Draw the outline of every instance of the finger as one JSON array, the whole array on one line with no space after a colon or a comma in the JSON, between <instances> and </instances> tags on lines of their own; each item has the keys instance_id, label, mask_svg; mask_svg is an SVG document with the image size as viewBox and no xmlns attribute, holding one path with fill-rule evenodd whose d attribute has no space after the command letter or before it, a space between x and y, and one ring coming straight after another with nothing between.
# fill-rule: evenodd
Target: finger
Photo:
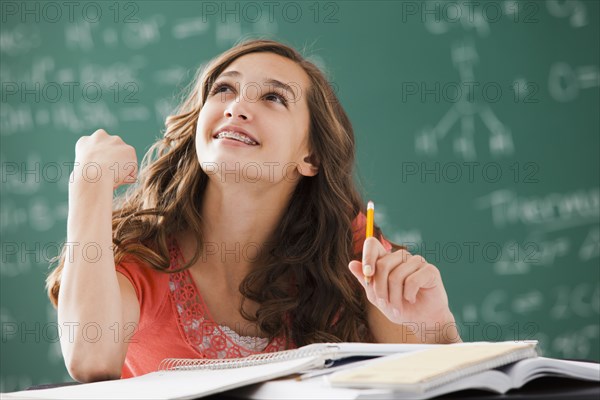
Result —
<instances>
[{"instance_id":1,"label":"finger","mask_svg":"<svg viewBox=\"0 0 600 400\"><path fill-rule=\"evenodd\" d=\"M362 263L353 259L348 265L351 272L358 280L363 288L365 289L368 298L372 303L373 295L373 289L371 285L366 285L364 275L362 271Z\"/></svg>"},{"instance_id":2,"label":"finger","mask_svg":"<svg viewBox=\"0 0 600 400\"><path fill-rule=\"evenodd\" d=\"M415 303L417 295L420 289L429 289L435 287L439 281L439 272L437 268L430 264L426 264L425 266L419 269L405 279L404 290L404 298L411 303Z\"/></svg>"},{"instance_id":3,"label":"finger","mask_svg":"<svg viewBox=\"0 0 600 400\"><path fill-rule=\"evenodd\" d=\"M379 259L376 264L376 273L373 277L373 285L376 298L381 299L383 303L382 306L389 303L389 275L394 269L403 264L408 259L411 257L410 253L403 249L390 254L387 254Z\"/></svg>"},{"instance_id":4,"label":"finger","mask_svg":"<svg viewBox=\"0 0 600 400\"><path fill-rule=\"evenodd\" d=\"M387 253L385 249L379 240L374 237L369 237L364 241L363 246L363 258L362 263L363 269L363 273L367 279L367 284L371 278L375 273L376 263L378 259L386 255Z\"/></svg>"},{"instance_id":5,"label":"finger","mask_svg":"<svg viewBox=\"0 0 600 400\"><path fill-rule=\"evenodd\" d=\"M103 129L97 129L97 130L93 132L91 136L109 136L109 134Z\"/></svg>"},{"instance_id":6,"label":"finger","mask_svg":"<svg viewBox=\"0 0 600 400\"><path fill-rule=\"evenodd\" d=\"M84 143L88 141L89 140L89 136L81 136L77 141L75 145L75 147L76 153L84 144Z\"/></svg>"},{"instance_id":7,"label":"finger","mask_svg":"<svg viewBox=\"0 0 600 400\"><path fill-rule=\"evenodd\" d=\"M415 259L414 261L409 261L392 270L389 277L389 300L394 312L400 314L402 310L404 287L406 278L418 270L423 265Z\"/></svg>"},{"instance_id":8,"label":"finger","mask_svg":"<svg viewBox=\"0 0 600 400\"><path fill-rule=\"evenodd\" d=\"M362 265L359 261L353 260L348 265L351 272L359 281L363 287L365 287L364 276L362 272Z\"/></svg>"}]
</instances>

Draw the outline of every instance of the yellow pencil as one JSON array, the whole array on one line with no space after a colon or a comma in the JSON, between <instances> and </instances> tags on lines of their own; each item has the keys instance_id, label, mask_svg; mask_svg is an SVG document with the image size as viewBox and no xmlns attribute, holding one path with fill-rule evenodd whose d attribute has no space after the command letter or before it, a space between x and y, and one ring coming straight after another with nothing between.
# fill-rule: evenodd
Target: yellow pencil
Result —
<instances>
[{"instance_id":1,"label":"yellow pencil","mask_svg":"<svg viewBox=\"0 0 600 400\"><path fill-rule=\"evenodd\" d=\"M373 235L374 223L374 204L372 201L368 201L367 207L367 211L366 234L366 238L372 237ZM365 282L368 286L370 284L371 278L370 276L365 276Z\"/></svg>"}]
</instances>

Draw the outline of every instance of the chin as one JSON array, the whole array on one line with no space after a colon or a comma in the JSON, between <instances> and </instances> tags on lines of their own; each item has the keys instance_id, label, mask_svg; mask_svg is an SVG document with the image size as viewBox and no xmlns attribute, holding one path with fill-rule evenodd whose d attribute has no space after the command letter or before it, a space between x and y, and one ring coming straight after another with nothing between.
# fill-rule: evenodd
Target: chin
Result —
<instances>
[{"instance_id":1,"label":"chin","mask_svg":"<svg viewBox=\"0 0 600 400\"><path fill-rule=\"evenodd\" d=\"M251 161L245 161L237 157L212 157L198 158L202 169L207 175L227 175L231 176L231 179L234 179L234 175L237 176L242 174L242 172Z\"/></svg>"}]
</instances>

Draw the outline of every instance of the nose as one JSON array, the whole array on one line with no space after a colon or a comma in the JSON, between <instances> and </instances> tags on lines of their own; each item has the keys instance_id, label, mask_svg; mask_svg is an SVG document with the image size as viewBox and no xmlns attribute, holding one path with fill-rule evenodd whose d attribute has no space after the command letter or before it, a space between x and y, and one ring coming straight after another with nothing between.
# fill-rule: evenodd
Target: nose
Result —
<instances>
[{"instance_id":1,"label":"nose","mask_svg":"<svg viewBox=\"0 0 600 400\"><path fill-rule=\"evenodd\" d=\"M236 100L229 103L229 105L225 108L224 113L225 118L232 118L244 120L250 120L250 115L244 105L240 102Z\"/></svg>"}]
</instances>

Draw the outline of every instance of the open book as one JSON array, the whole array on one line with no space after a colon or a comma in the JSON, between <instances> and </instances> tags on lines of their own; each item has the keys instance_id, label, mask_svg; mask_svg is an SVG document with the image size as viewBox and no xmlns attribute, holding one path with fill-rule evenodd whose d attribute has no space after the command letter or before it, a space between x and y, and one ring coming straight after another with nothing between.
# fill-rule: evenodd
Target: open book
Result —
<instances>
[{"instance_id":1,"label":"open book","mask_svg":"<svg viewBox=\"0 0 600 400\"><path fill-rule=\"evenodd\" d=\"M600 364L527 356L527 348L517 351L512 351L510 341L491 344L465 343L462 348L451 346L383 357L348 369L331 374L326 378L332 387L380 389L392 390L395 398L426 399L444 394L467 389L480 389L505 394L509 389L519 388L531 380L545 376L559 376L600 382ZM504 363L512 358L512 362Z\"/></svg>"},{"instance_id":2,"label":"open book","mask_svg":"<svg viewBox=\"0 0 600 400\"><path fill-rule=\"evenodd\" d=\"M517 389L529 381L542 377L565 377L598 382L600 373L600 365L596 363L582 362L537 357L524 360L492 370L483 371L466 378L431 389L423 393L398 392L393 389L377 389L355 388L340 386L332 387L325 376L299 381L293 378L273 380L263 383L240 388L227 393L236 397L260 400L275 399L279 400L292 399L319 399L334 398L339 400L370 399L401 399L424 400L463 390L478 389L492 392L503 393L511 389Z\"/></svg>"},{"instance_id":3,"label":"open book","mask_svg":"<svg viewBox=\"0 0 600 400\"><path fill-rule=\"evenodd\" d=\"M310 378L300 380L296 378L280 379L241 388L229 393L233 396L254 399L321 399L325 398L348 399L373 399L377 398L412 399L428 399L442 395L468 389L477 389L506 394L507 390L519 388L531 380L542 377L565 377L600 382L600 364L538 357L530 351L532 347L519 345L520 349L513 349L514 342L501 342L496 344L488 343L466 343L446 346L442 349L436 349L407 354L393 355L380 358L332 368L333 373L312 378L307 373L301 376ZM500 365L512 359L511 363Z\"/></svg>"},{"instance_id":4,"label":"open book","mask_svg":"<svg viewBox=\"0 0 600 400\"><path fill-rule=\"evenodd\" d=\"M377 357L391 354L421 350L443 345L348 343L324 343L309 345L293 350L253 355L245 358L212 360L200 359L165 359L161 364L161 370L141 376L127 379L108 381L38 390L7 393L1 395L1 399L105 399L109 398L132 399L188 399L202 397L251 384L265 381L296 373L326 368L341 360L351 357Z\"/></svg>"},{"instance_id":5,"label":"open book","mask_svg":"<svg viewBox=\"0 0 600 400\"><path fill-rule=\"evenodd\" d=\"M536 348L537 342L514 342L476 343L464 343L385 357L348 370L335 373L328 378L332 386L382 388L387 388L405 392L420 393L461 379L475 374L481 371L493 369L520 360L537 356Z\"/></svg>"}]
</instances>

